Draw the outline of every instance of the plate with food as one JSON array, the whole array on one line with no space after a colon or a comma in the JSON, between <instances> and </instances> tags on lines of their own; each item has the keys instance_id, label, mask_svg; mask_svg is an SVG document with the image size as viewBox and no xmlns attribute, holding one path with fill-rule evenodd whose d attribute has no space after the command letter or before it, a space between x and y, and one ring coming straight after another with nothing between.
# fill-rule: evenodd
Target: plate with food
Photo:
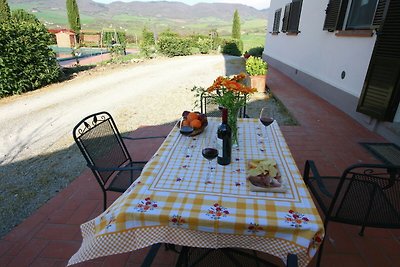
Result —
<instances>
[{"instance_id":1,"label":"plate with food","mask_svg":"<svg viewBox=\"0 0 400 267\"><path fill-rule=\"evenodd\" d=\"M248 161L246 168L247 176L250 186L250 191L263 192L286 192L288 188L287 181L281 175L278 168L275 160L266 158L267 159L253 159Z\"/></svg>"},{"instance_id":2,"label":"plate with food","mask_svg":"<svg viewBox=\"0 0 400 267\"><path fill-rule=\"evenodd\" d=\"M181 130L181 133L188 136L195 136L203 132L206 127L207 127L208 123L207 117L206 115L199 112L195 112L185 111L182 113L182 117L180 121L177 125Z\"/></svg>"}]
</instances>

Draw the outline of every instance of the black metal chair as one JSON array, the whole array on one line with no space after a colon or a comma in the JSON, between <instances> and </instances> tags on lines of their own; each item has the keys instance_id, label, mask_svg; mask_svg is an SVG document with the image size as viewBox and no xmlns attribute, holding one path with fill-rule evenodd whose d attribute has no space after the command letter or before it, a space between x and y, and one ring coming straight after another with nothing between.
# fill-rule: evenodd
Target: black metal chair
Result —
<instances>
[{"instance_id":1,"label":"black metal chair","mask_svg":"<svg viewBox=\"0 0 400 267\"><path fill-rule=\"evenodd\" d=\"M165 138L165 136L159 136L138 138L122 137L119 132L115 123L111 115L106 112L100 112L88 116L81 120L73 129L73 136L75 141L83 155L86 161L88 166L92 171L98 182L103 192L103 206L105 211L107 206L107 191L124 192L136 179L140 175L141 171L146 163L145 161L133 161L122 138L133 140L156 138Z\"/></svg>"},{"instance_id":2,"label":"black metal chair","mask_svg":"<svg viewBox=\"0 0 400 267\"><path fill-rule=\"evenodd\" d=\"M325 231L327 228L329 220L330 221L362 226L359 235L363 237L365 227L392 228L400 228L400 166L373 164L358 164L348 167L343 173L341 177L321 176L318 171L314 162L308 159L305 164L304 176L303 177L306 184L314 196L325 217L324 221ZM319 267L324 243L322 243L319 252L317 265Z\"/></svg>"},{"instance_id":3,"label":"black metal chair","mask_svg":"<svg viewBox=\"0 0 400 267\"><path fill-rule=\"evenodd\" d=\"M208 116L219 117L221 116L221 112L218 105L214 103L213 102L210 93L204 92L203 91L200 95L200 112L207 115ZM244 107L240 108L238 115L239 118L248 118L248 116L246 113L246 104ZM246 100L247 100L247 96L241 96Z\"/></svg>"},{"instance_id":4,"label":"black metal chair","mask_svg":"<svg viewBox=\"0 0 400 267\"><path fill-rule=\"evenodd\" d=\"M253 251L235 248L231 248L209 249L205 248L183 247L175 267L200 267L202 266L207 267L211 266L228 267L250 267L254 266L261 267L275 267L276 265L257 256L257 252ZM294 254L288 254L286 265L289 267L298 267L298 257Z\"/></svg>"}]
</instances>

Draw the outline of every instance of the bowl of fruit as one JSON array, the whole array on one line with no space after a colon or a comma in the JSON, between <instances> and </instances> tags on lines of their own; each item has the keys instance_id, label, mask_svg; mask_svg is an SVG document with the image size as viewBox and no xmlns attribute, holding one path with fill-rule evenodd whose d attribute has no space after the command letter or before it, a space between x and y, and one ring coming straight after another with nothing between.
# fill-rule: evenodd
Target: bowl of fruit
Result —
<instances>
[{"instance_id":1,"label":"bowl of fruit","mask_svg":"<svg viewBox=\"0 0 400 267\"><path fill-rule=\"evenodd\" d=\"M204 131L205 128L208 124L207 117L206 115L199 112L195 112L185 111L182 113L182 117L179 123L177 124L180 129L180 132L185 135L190 136L195 136L199 134Z\"/></svg>"}]
</instances>

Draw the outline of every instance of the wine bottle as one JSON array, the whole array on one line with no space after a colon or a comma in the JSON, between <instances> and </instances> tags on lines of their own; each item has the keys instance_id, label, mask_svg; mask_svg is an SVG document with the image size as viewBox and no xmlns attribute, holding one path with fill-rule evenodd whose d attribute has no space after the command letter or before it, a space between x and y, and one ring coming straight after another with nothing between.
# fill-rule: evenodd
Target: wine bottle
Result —
<instances>
[{"instance_id":1,"label":"wine bottle","mask_svg":"<svg viewBox=\"0 0 400 267\"><path fill-rule=\"evenodd\" d=\"M231 160L231 152L232 132L230 127L228 124L228 111L226 108L222 108L222 122L220 126L218 127L217 136L218 157L217 160L218 164L222 165L226 165L230 164Z\"/></svg>"}]
</instances>

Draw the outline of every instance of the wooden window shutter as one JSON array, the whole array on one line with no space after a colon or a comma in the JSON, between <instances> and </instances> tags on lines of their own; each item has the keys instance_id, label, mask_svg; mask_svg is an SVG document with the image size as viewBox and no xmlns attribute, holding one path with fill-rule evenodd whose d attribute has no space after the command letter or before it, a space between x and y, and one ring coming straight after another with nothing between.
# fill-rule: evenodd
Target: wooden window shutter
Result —
<instances>
[{"instance_id":1,"label":"wooden window shutter","mask_svg":"<svg viewBox=\"0 0 400 267\"><path fill-rule=\"evenodd\" d=\"M289 19L288 26L288 32L296 33L300 32L298 30L299 26L300 16L301 14L302 0L296 0L291 3Z\"/></svg>"},{"instance_id":2,"label":"wooden window shutter","mask_svg":"<svg viewBox=\"0 0 400 267\"><path fill-rule=\"evenodd\" d=\"M323 27L323 30L332 31L339 30L342 28L344 19L345 16L348 3L348 0L330 0L325 11L326 13L325 19Z\"/></svg>"},{"instance_id":3,"label":"wooden window shutter","mask_svg":"<svg viewBox=\"0 0 400 267\"><path fill-rule=\"evenodd\" d=\"M362 92L358 104L357 111L383 121L393 121L397 109L400 101L400 13L400 1L390 1L386 16L382 25L380 33L377 38L365 80Z\"/></svg>"},{"instance_id":4,"label":"wooden window shutter","mask_svg":"<svg viewBox=\"0 0 400 267\"><path fill-rule=\"evenodd\" d=\"M280 23L281 13L282 9L280 8L275 11L274 20L273 29L273 33L279 33L279 29Z\"/></svg>"},{"instance_id":5,"label":"wooden window shutter","mask_svg":"<svg viewBox=\"0 0 400 267\"><path fill-rule=\"evenodd\" d=\"M290 11L291 3L290 3L286 5L285 8L283 20L282 27L282 32L287 32L288 28L289 17Z\"/></svg>"},{"instance_id":6,"label":"wooden window shutter","mask_svg":"<svg viewBox=\"0 0 400 267\"><path fill-rule=\"evenodd\" d=\"M371 29L379 29L381 26L384 20L384 18L387 12L388 2L387 0L379 0L377 4L377 6L372 24Z\"/></svg>"}]
</instances>

